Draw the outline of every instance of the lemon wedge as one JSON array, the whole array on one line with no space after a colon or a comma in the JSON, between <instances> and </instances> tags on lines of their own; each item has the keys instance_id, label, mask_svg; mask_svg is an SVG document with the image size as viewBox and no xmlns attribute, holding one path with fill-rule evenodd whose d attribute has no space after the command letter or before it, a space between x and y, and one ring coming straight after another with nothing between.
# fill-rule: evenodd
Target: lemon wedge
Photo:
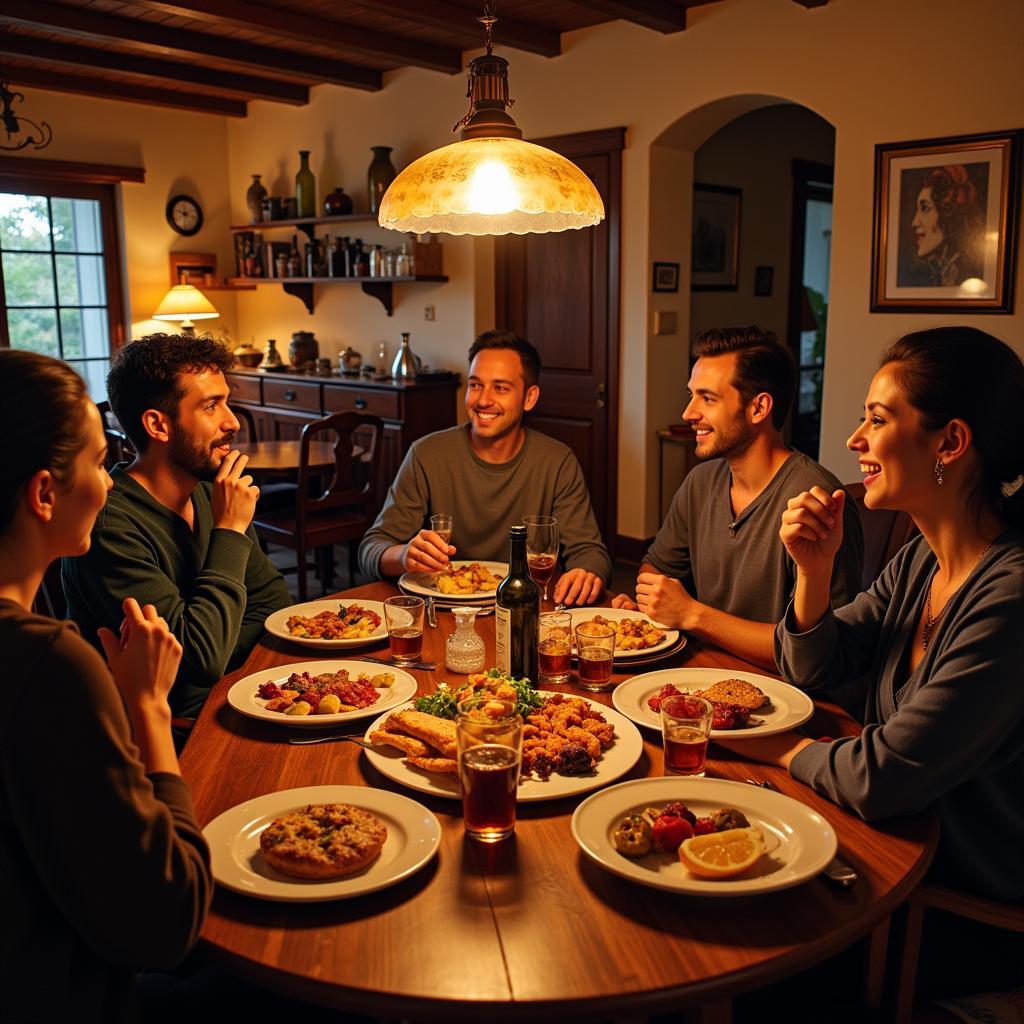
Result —
<instances>
[{"instance_id":1,"label":"lemon wedge","mask_svg":"<svg viewBox=\"0 0 1024 1024\"><path fill-rule=\"evenodd\" d=\"M711 879L721 879L734 877L749 869L759 860L765 849L763 835L757 827L747 827L693 837L684 841L679 847L678 854L681 863L696 877Z\"/></svg>"}]
</instances>

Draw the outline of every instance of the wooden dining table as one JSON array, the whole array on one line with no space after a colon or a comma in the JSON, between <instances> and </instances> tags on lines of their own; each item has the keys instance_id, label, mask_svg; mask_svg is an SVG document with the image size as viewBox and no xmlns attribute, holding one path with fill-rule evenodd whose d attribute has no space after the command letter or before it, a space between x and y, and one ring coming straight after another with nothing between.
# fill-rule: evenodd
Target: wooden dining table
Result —
<instances>
[{"instance_id":1,"label":"wooden dining table","mask_svg":"<svg viewBox=\"0 0 1024 1024\"><path fill-rule=\"evenodd\" d=\"M314 658L311 649L265 635L244 666L215 685L180 760L202 825L235 805L263 794L316 785L353 785L401 792L428 807L441 822L439 855L418 873L386 890L329 903L275 903L219 889L201 936L206 950L229 970L263 987L319 1004L380 1016L419 1021L539 1021L581 1014L595 1020L667 1012L705 1024L725 1024L730 1018L732 997L801 971L869 935L876 990L890 915L922 879L936 848L939 826L931 813L868 825L774 767L756 764L711 745L708 774L721 779L765 781L820 814L837 832L840 855L860 876L849 890L818 876L788 890L734 898L705 898L648 888L615 876L584 856L571 835L570 818L581 797L518 805L515 837L490 846L465 837L460 802L411 792L381 775L353 743L290 746L295 729L242 716L225 701L230 685L251 672ZM421 694L433 692L444 671L444 643L454 626L452 615L440 613L437 627L425 631L423 656L440 668L413 672ZM682 650L654 666L754 670L737 658L691 639ZM819 705L805 729L810 736L853 734L857 725L835 706ZM663 775L661 738L644 730L642 757L620 781ZM345 592L341 598L381 600L397 592L390 584L378 583ZM385 642L362 649L325 652L333 658L388 655ZM494 650L494 619L476 622L491 660ZM610 693L586 695L610 706ZM617 666L617 682L636 673ZM351 731L362 731L371 719L361 719ZM558 689L580 693L572 683Z\"/></svg>"},{"instance_id":2,"label":"wooden dining table","mask_svg":"<svg viewBox=\"0 0 1024 1024\"><path fill-rule=\"evenodd\" d=\"M296 478L300 466L301 440L260 440L252 442L240 442L233 445L237 450L248 457L247 472L267 478ZM335 465L334 443L325 441L310 441L309 468L313 473L325 473ZM354 448L353 455L357 458L362 452L362 448Z\"/></svg>"}]
</instances>

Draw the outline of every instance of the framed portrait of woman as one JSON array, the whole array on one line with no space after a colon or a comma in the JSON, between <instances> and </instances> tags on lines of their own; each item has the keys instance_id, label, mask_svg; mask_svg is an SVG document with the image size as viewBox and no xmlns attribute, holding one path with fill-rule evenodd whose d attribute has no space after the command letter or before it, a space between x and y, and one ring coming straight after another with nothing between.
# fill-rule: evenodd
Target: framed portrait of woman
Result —
<instances>
[{"instance_id":1,"label":"framed portrait of woman","mask_svg":"<svg viewBox=\"0 0 1024 1024\"><path fill-rule=\"evenodd\" d=\"M871 310L891 312L1012 312L1013 278L1016 254L1021 131L876 145Z\"/></svg>"}]
</instances>

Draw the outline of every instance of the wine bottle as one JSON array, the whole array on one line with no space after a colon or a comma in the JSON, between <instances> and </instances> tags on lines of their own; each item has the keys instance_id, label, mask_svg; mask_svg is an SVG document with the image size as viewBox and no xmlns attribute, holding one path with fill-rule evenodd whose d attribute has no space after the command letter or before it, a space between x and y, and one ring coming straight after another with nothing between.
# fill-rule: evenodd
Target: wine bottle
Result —
<instances>
[{"instance_id":1,"label":"wine bottle","mask_svg":"<svg viewBox=\"0 0 1024 1024\"><path fill-rule=\"evenodd\" d=\"M496 634L497 668L514 677L527 677L536 685L538 680L537 663L537 638L540 603L540 591L529 575L526 551L527 527L518 524L510 528L510 561L509 574L499 585L496 592Z\"/></svg>"}]
</instances>

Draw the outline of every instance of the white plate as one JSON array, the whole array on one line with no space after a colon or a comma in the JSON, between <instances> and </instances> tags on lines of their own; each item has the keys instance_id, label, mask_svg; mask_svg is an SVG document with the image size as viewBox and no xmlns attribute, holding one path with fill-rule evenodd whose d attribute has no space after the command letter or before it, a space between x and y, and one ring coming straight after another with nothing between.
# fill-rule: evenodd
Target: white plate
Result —
<instances>
[{"instance_id":1,"label":"white plate","mask_svg":"<svg viewBox=\"0 0 1024 1024\"><path fill-rule=\"evenodd\" d=\"M348 639L320 639L295 637L289 632L286 625L288 619L294 615L312 617L324 611L338 612L339 607L347 603L336 600L322 600L294 605L279 610L269 615L265 621L265 627L268 633L296 644L324 650L352 648L373 644L388 639L383 602L364 600L348 601L348 605L355 604L377 614L382 621L369 637Z\"/></svg>"},{"instance_id":2,"label":"white plate","mask_svg":"<svg viewBox=\"0 0 1024 1024\"><path fill-rule=\"evenodd\" d=\"M837 852L836 834L825 818L786 795L733 781L676 777L664 777L629 781L600 791L578 805L571 822L572 834L584 853L607 870L645 886L682 893L712 896L738 896L769 892L792 887L818 874ZM701 879L691 875L674 854L652 853L642 858L627 858L614 849L611 836L619 821L626 815L673 800L682 800L699 817L729 806L738 810L765 835L766 852L752 869L740 877L718 880Z\"/></svg>"},{"instance_id":3,"label":"white plate","mask_svg":"<svg viewBox=\"0 0 1024 1024\"><path fill-rule=\"evenodd\" d=\"M374 715L408 701L417 691L416 679L404 671L393 666L357 661L323 660L282 665L251 674L232 685L227 694L228 703L243 715L287 726L313 728L331 726ZM366 708L334 714L291 716L278 712L268 711L265 706L267 702L257 696L258 687L265 682L274 681L281 687L292 673L308 672L313 675L335 672L345 669L355 678L364 673L372 677L383 672L393 673L395 679L391 687L379 688L379 700Z\"/></svg>"},{"instance_id":4,"label":"white plate","mask_svg":"<svg viewBox=\"0 0 1024 1024\"><path fill-rule=\"evenodd\" d=\"M630 721L607 706L591 701L591 705L599 710L615 728L615 741L603 754L592 774L582 776L565 776L553 773L546 782L529 776L519 784L517 802L532 802L566 797L591 791L619 778L634 766L643 752L643 742L640 733ZM436 796L462 799L457 776L426 773L405 763L403 753L395 748L384 747L363 751L371 764L386 777L411 789ZM365 736L382 728L387 717L383 715L369 726ZM545 691L539 691L546 696L552 695Z\"/></svg>"},{"instance_id":5,"label":"white plate","mask_svg":"<svg viewBox=\"0 0 1024 1024\"><path fill-rule=\"evenodd\" d=\"M752 712L752 716L763 720L761 724L733 730L711 730L711 737L739 741L748 736L764 736L796 728L810 718L814 710L813 702L804 692L789 684L762 675L723 668L681 668L655 671L635 676L617 686L612 693L613 705L628 718L641 725L661 733L661 716L647 707L647 700L670 682L681 690L691 691L706 688L717 681L728 678L742 679L760 688L772 702L769 707Z\"/></svg>"},{"instance_id":6,"label":"white plate","mask_svg":"<svg viewBox=\"0 0 1024 1024\"><path fill-rule=\"evenodd\" d=\"M641 613L623 609L592 607L572 609L571 613L573 631L580 623L591 620L596 614L610 621L616 622L626 619L642 619L648 622L653 621ZM614 650L614 661L625 661L636 658L643 658L672 648L678 642L680 634L678 630L662 626L657 623L651 623L664 633L662 641L652 647L628 651Z\"/></svg>"},{"instance_id":7,"label":"white plate","mask_svg":"<svg viewBox=\"0 0 1024 1024\"><path fill-rule=\"evenodd\" d=\"M437 818L419 803L404 796L379 789L354 786L322 786L293 789L257 797L223 812L202 830L211 850L212 872L217 883L233 891L263 899L286 902L317 902L349 898L391 886L415 873L432 859L440 846L441 830ZM359 872L341 878L321 881L294 878L281 873L265 862L260 851L259 835L275 819L310 804L345 802L375 814L387 826L388 834L379 856Z\"/></svg>"},{"instance_id":8,"label":"white plate","mask_svg":"<svg viewBox=\"0 0 1024 1024\"><path fill-rule=\"evenodd\" d=\"M494 601L495 591L480 591L464 594L445 594L440 591L436 582L436 574L424 573L406 573L398 580L400 588L411 594L438 597L442 600L458 602L465 601ZM500 580L508 575L509 567L507 563L473 560L456 560L451 563L453 568L457 569L475 562L494 575Z\"/></svg>"}]
</instances>

